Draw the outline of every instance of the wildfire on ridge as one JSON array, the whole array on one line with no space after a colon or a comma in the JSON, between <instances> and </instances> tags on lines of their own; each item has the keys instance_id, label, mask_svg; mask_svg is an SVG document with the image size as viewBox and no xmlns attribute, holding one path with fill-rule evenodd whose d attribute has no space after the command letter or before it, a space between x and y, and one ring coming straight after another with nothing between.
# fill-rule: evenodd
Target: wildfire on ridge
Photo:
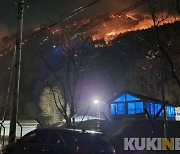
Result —
<instances>
[{"instance_id":1,"label":"wildfire on ridge","mask_svg":"<svg viewBox=\"0 0 180 154\"><path fill-rule=\"evenodd\" d=\"M94 41L103 39L107 45L119 35L125 33L125 32L134 31L145 29L147 29L153 26L153 22L151 17L149 15L145 15L129 13L130 14L116 15L110 15L109 18L110 20L104 23L99 25L92 28L93 33L92 34L92 40ZM89 26L90 25L96 21L89 19L83 19L79 21L74 21L73 23L60 28L61 27L55 27L52 29L51 30L52 35L58 35L62 32L64 28L68 29L68 31L74 31L79 29L79 30L88 28ZM162 25L168 23L172 23L176 21L180 20L180 16L175 18L171 16L170 16L159 25ZM40 30L40 27L36 27L34 31L36 31ZM99 21L100 23L100 19L96 19L97 24ZM99 46L101 45L96 45Z\"/></svg>"},{"instance_id":2,"label":"wildfire on ridge","mask_svg":"<svg viewBox=\"0 0 180 154\"><path fill-rule=\"evenodd\" d=\"M128 13L130 14L116 15L110 15L109 17L109 21L99 25L92 28L92 32L91 36L93 41L104 40L105 44L103 43L96 43L95 47L98 48L103 47L106 45L110 45L112 41L113 40L119 35L125 33L125 32L134 31L145 29L147 29L153 26L153 22L150 16ZM58 26L56 26L52 28L48 28L48 30L50 30L51 35L59 35L63 30L65 27L69 32L73 31L85 29L92 25L95 21L90 19L82 19L84 20L74 21L73 24L68 24L64 27ZM167 19L160 24L161 25L168 23L172 23L176 21L180 21L180 17L179 16L177 17L169 16ZM33 31L33 32L37 32L41 30L44 26L37 26ZM44 44L50 38L46 37L42 39L40 45ZM29 39L25 39L22 43L23 45L27 43ZM95 19L97 23L102 21L99 20L101 19ZM9 44L10 48L11 49L12 49L11 44Z\"/></svg>"},{"instance_id":3,"label":"wildfire on ridge","mask_svg":"<svg viewBox=\"0 0 180 154\"><path fill-rule=\"evenodd\" d=\"M113 40L121 34L126 33L124 32L134 31L151 28L154 24L151 17L147 15L134 14L130 13L129 14L117 15L110 15L109 18L110 20L104 23L97 26L94 26L91 30L91 36L93 41L97 41L95 45L96 48L100 48L105 46L106 45L111 45L112 40ZM51 35L60 35L60 33L63 33L64 29L71 33L71 30L74 34L76 30L78 32L83 29L85 30L94 23L97 23L102 21L99 19L95 19L95 21L90 19L83 19L81 20L72 22L72 24L63 25L66 27L61 26L53 27L50 31ZM168 23L172 23L176 21L180 20L180 16L175 18L171 16L170 16L159 25L162 25ZM42 40L41 44L42 44L48 40L47 36ZM105 43L99 43L98 39L99 40L104 40ZM77 33L73 38L75 38L82 33ZM34 30L37 31L41 29L38 27Z\"/></svg>"},{"instance_id":4,"label":"wildfire on ridge","mask_svg":"<svg viewBox=\"0 0 180 154\"><path fill-rule=\"evenodd\" d=\"M111 15L110 18L111 20L101 25L97 28L96 34L94 34L92 38L94 41L102 39L105 41L106 45L109 45L113 39L114 39L119 35L125 33L125 32L134 31L145 29L147 29L153 26L154 25L152 20L151 17L137 14L128 14L124 15L120 15L122 16L116 15ZM170 16L159 25L161 25L174 22L180 20L180 17L176 17L176 20L174 17ZM99 44L98 47L100 46Z\"/></svg>"}]
</instances>

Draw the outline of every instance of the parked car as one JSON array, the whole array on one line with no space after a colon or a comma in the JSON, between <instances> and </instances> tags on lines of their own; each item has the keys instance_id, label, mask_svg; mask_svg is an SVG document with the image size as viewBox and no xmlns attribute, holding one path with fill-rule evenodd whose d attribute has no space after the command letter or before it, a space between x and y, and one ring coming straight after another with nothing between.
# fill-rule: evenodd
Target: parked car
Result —
<instances>
[{"instance_id":1,"label":"parked car","mask_svg":"<svg viewBox=\"0 0 180 154\"><path fill-rule=\"evenodd\" d=\"M37 129L28 133L16 142L10 144L6 146L2 149L2 154L115 154L115 151L113 147L109 142L107 138L102 134L97 132L93 132L87 131L83 132L82 130L60 129L45 128L41 129Z\"/></svg>"}]
</instances>

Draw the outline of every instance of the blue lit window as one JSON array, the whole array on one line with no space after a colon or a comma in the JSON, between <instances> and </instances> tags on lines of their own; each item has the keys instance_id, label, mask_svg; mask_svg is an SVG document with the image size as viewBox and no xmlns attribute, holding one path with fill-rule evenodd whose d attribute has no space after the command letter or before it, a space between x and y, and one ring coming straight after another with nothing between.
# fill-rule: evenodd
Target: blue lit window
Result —
<instances>
[{"instance_id":1,"label":"blue lit window","mask_svg":"<svg viewBox=\"0 0 180 154\"><path fill-rule=\"evenodd\" d=\"M135 114L135 103L128 103L128 114Z\"/></svg>"},{"instance_id":2,"label":"blue lit window","mask_svg":"<svg viewBox=\"0 0 180 154\"><path fill-rule=\"evenodd\" d=\"M114 115L116 114L116 110L117 106L116 104L111 104L111 114Z\"/></svg>"},{"instance_id":3,"label":"blue lit window","mask_svg":"<svg viewBox=\"0 0 180 154\"><path fill-rule=\"evenodd\" d=\"M166 108L167 117L171 117L171 108L172 107L168 106Z\"/></svg>"},{"instance_id":4,"label":"blue lit window","mask_svg":"<svg viewBox=\"0 0 180 154\"><path fill-rule=\"evenodd\" d=\"M167 106L166 109L167 117L175 117L175 111L174 107L170 106Z\"/></svg>"},{"instance_id":5,"label":"blue lit window","mask_svg":"<svg viewBox=\"0 0 180 154\"><path fill-rule=\"evenodd\" d=\"M143 102L136 102L135 105L136 109L136 113L143 113L144 111L143 106Z\"/></svg>"},{"instance_id":6,"label":"blue lit window","mask_svg":"<svg viewBox=\"0 0 180 154\"><path fill-rule=\"evenodd\" d=\"M112 115L121 114L125 114L125 104L124 103L121 103L117 104L111 104L111 113Z\"/></svg>"},{"instance_id":7,"label":"blue lit window","mask_svg":"<svg viewBox=\"0 0 180 154\"><path fill-rule=\"evenodd\" d=\"M157 114L157 113L160 109L162 105L160 104L154 104L155 110L155 114ZM162 116L162 112L158 115Z\"/></svg>"},{"instance_id":8,"label":"blue lit window","mask_svg":"<svg viewBox=\"0 0 180 154\"><path fill-rule=\"evenodd\" d=\"M143 102L129 102L128 105L128 114L137 114L135 113L139 114L137 113L143 113L144 112L143 109Z\"/></svg>"},{"instance_id":9,"label":"blue lit window","mask_svg":"<svg viewBox=\"0 0 180 154\"><path fill-rule=\"evenodd\" d=\"M140 99L128 94L126 94L126 97L127 101L131 101L140 100Z\"/></svg>"},{"instance_id":10,"label":"blue lit window","mask_svg":"<svg viewBox=\"0 0 180 154\"><path fill-rule=\"evenodd\" d=\"M112 102L121 102L125 101L125 94L119 97L115 100Z\"/></svg>"},{"instance_id":11,"label":"blue lit window","mask_svg":"<svg viewBox=\"0 0 180 154\"><path fill-rule=\"evenodd\" d=\"M175 108L173 107L171 107L171 117L175 117Z\"/></svg>"},{"instance_id":12,"label":"blue lit window","mask_svg":"<svg viewBox=\"0 0 180 154\"><path fill-rule=\"evenodd\" d=\"M149 114L154 115L155 111L154 110L154 103L150 102L148 102L146 103L147 109Z\"/></svg>"},{"instance_id":13,"label":"blue lit window","mask_svg":"<svg viewBox=\"0 0 180 154\"><path fill-rule=\"evenodd\" d=\"M117 104L117 114L125 114L125 104L124 103L121 103Z\"/></svg>"}]
</instances>

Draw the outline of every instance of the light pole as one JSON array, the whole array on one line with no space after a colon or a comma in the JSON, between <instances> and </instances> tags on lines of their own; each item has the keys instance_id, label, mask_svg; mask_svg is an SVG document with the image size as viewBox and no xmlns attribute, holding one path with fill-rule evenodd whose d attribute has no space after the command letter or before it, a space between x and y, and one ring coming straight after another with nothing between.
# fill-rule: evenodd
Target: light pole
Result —
<instances>
[{"instance_id":1,"label":"light pole","mask_svg":"<svg viewBox=\"0 0 180 154\"><path fill-rule=\"evenodd\" d=\"M18 8L17 13L17 24L16 41L15 56L14 73L14 83L13 98L11 108L10 122L9 139L9 143L14 142L16 137L16 131L17 115L18 111L19 97L19 93L20 79L21 61L21 56L22 40L23 22L24 3L24 0L17 0L17 4Z\"/></svg>"},{"instance_id":2,"label":"light pole","mask_svg":"<svg viewBox=\"0 0 180 154\"><path fill-rule=\"evenodd\" d=\"M101 102L100 101L96 99L95 101L94 99L94 104L97 104L98 108L98 113L97 111L98 119L100 119L100 104Z\"/></svg>"}]
</instances>

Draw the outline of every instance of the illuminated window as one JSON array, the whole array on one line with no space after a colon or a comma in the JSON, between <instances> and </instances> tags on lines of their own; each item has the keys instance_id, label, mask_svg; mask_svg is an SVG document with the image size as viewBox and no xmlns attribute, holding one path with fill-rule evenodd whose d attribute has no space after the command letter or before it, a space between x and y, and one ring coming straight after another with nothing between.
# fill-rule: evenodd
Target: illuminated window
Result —
<instances>
[{"instance_id":1,"label":"illuminated window","mask_svg":"<svg viewBox=\"0 0 180 154\"><path fill-rule=\"evenodd\" d=\"M174 107L170 106L166 106L166 111L167 117L173 117L171 118L175 117L175 111Z\"/></svg>"},{"instance_id":2,"label":"illuminated window","mask_svg":"<svg viewBox=\"0 0 180 154\"><path fill-rule=\"evenodd\" d=\"M148 102L146 103L147 109L149 114L154 115L155 111L154 110L154 103L150 102Z\"/></svg>"},{"instance_id":3,"label":"illuminated window","mask_svg":"<svg viewBox=\"0 0 180 154\"><path fill-rule=\"evenodd\" d=\"M128 94L126 94L126 97L127 101L131 101L140 100L140 99Z\"/></svg>"},{"instance_id":4,"label":"illuminated window","mask_svg":"<svg viewBox=\"0 0 180 154\"><path fill-rule=\"evenodd\" d=\"M128 114L134 114L143 113L144 112L143 109L143 102L129 102L128 105Z\"/></svg>"},{"instance_id":5,"label":"illuminated window","mask_svg":"<svg viewBox=\"0 0 180 154\"><path fill-rule=\"evenodd\" d=\"M160 104L154 104L155 110L155 114L157 114L157 112L161 109L162 105ZM158 115L162 116L162 112Z\"/></svg>"},{"instance_id":6,"label":"illuminated window","mask_svg":"<svg viewBox=\"0 0 180 154\"><path fill-rule=\"evenodd\" d=\"M125 101L125 94L119 97L115 100L113 101L116 102L121 102Z\"/></svg>"},{"instance_id":7,"label":"illuminated window","mask_svg":"<svg viewBox=\"0 0 180 154\"><path fill-rule=\"evenodd\" d=\"M132 103L128 103L128 114L135 114L135 103L134 102Z\"/></svg>"},{"instance_id":8,"label":"illuminated window","mask_svg":"<svg viewBox=\"0 0 180 154\"><path fill-rule=\"evenodd\" d=\"M116 113L117 104L111 104L111 114L113 115L117 114Z\"/></svg>"},{"instance_id":9,"label":"illuminated window","mask_svg":"<svg viewBox=\"0 0 180 154\"><path fill-rule=\"evenodd\" d=\"M114 100L113 102L118 102L131 101L136 101L140 100L140 99L131 95L127 94L123 94L123 95Z\"/></svg>"},{"instance_id":10,"label":"illuminated window","mask_svg":"<svg viewBox=\"0 0 180 154\"><path fill-rule=\"evenodd\" d=\"M117 104L117 114L125 114L125 104L124 103L121 103Z\"/></svg>"},{"instance_id":11,"label":"illuminated window","mask_svg":"<svg viewBox=\"0 0 180 154\"><path fill-rule=\"evenodd\" d=\"M111 104L111 113L112 115L121 114L125 114L125 104L123 103L120 103L116 104Z\"/></svg>"},{"instance_id":12,"label":"illuminated window","mask_svg":"<svg viewBox=\"0 0 180 154\"><path fill-rule=\"evenodd\" d=\"M175 108L173 107L171 107L171 117L175 117Z\"/></svg>"},{"instance_id":13,"label":"illuminated window","mask_svg":"<svg viewBox=\"0 0 180 154\"><path fill-rule=\"evenodd\" d=\"M143 102L137 102L135 103L136 113L143 113L144 111L143 106Z\"/></svg>"}]
</instances>

